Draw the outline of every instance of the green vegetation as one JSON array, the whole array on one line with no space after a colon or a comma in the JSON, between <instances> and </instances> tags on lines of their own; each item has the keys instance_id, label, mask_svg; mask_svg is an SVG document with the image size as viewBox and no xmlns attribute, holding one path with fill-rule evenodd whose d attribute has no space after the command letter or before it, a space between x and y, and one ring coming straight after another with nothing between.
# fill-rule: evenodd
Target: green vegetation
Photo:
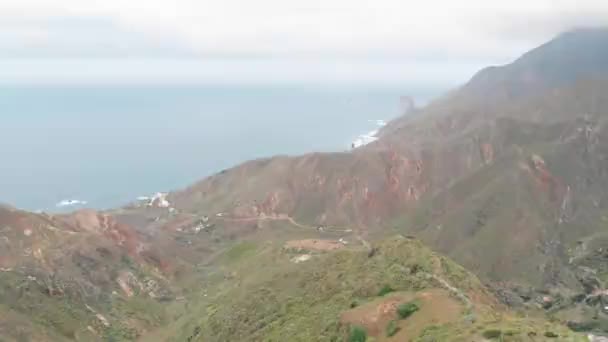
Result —
<instances>
[{"instance_id":1,"label":"green vegetation","mask_svg":"<svg viewBox=\"0 0 608 342\"><path fill-rule=\"evenodd\" d=\"M440 279L465 293L471 292L481 297L490 296L476 277L448 259L429 250L418 240L396 237L384 241L374 246L377 251L371 258L366 250L355 247L321 254L312 262L295 264L289 261L294 255L277 244L258 244L257 248L236 262L224 264L225 258L221 256L222 266L215 277L211 275L205 290L210 295L197 306L192 306L187 318L166 328L177 333L173 341L211 342L230 341L323 341L327 342L349 340L355 327L368 326L362 323L369 312L375 312L383 302L407 298L396 315L432 324L434 315L442 315L443 309L437 312L415 297L417 293L431 290L444 291L435 279ZM430 341L443 341L459 335L463 341L481 337L483 329L472 332L463 315L455 323L437 325L435 330L418 329ZM398 334L399 320L391 322L389 317L374 329L380 335L370 335L370 329L366 334L367 340ZM480 323L500 321L501 317L493 308L480 304L474 313ZM382 286L377 284L391 284L392 292L378 298ZM362 334L355 332L353 338L359 338ZM473 314L463 310L462 315Z\"/></svg>"},{"instance_id":2,"label":"green vegetation","mask_svg":"<svg viewBox=\"0 0 608 342\"><path fill-rule=\"evenodd\" d=\"M242 242L235 245L223 254L222 260L227 263L234 263L254 253L257 246L254 242Z\"/></svg>"},{"instance_id":3,"label":"green vegetation","mask_svg":"<svg viewBox=\"0 0 608 342\"><path fill-rule=\"evenodd\" d=\"M91 242L98 246L94 253L85 254L77 243L72 244L75 250L71 250L71 246L47 252L53 256L52 261L46 260L43 268L28 259L18 268L0 272L0 315L9 328L1 329L0 340L47 341L62 341L66 340L93 341L101 339L109 341L129 341L137 339L143 331L156 328L167 323L167 303L160 301L171 297L171 291L167 285L167 281L149 269L140 261L134 261L119 249L97 238ZM46 234L43 241L47 244L53 243L53 235ZM123 283L124 292L118 284L118 278ZM69 238L80 239L80 236L73 234ZM53 272L49 272L49 267L55 267ZM130 296L125 293L130 290Z\"/></svg>"},{"instance_id":4,"label":"green vegetation","mask_svg":"<svg viewBox=\"0 0 608 342\"><path fill-rule=\"evenodd\" d=\"M461 322L453 324L428 326L415 340L417 342L427 342L444 341L465 342L485 340L488 341L522 342L535 341L547 341L544 333L549 329L559 336L559 341L583 342L588 342L587 337L583 334L574 333L562 325L550 323L540 318L536 319L531 317L495 316L492 319L493 313L487 312L483 322L473 325L467 323ZM500 317L499 321L495 320Z\"/></svg>"},{"instance_id":5,"label":"green vegetation","mask_svg":"<svg viewBox=\"0 0 608 342\"><path fill-rule=\"evenodd\" d=\"M229 246L212 263L206 264L204 281L199 283L200 291L189 292L186 302L156 300L147 296L148 290L139 291L131 298L119 294L90 300L92 308L108 320L108 327L82 302L71 300L71 296L49 296L36 282L10 272L0 274L0 313L32 306L40 307L33 318L38 326L30 331L54 331L53 340L59 341L73 339L86 341L98 338L109 341L128 341L143 338L147 341L181 341L200 342L276 340L281 341L365 341L399 334L399 320L383 321L375 329L377 336L360 327L368 325L359 322L385 302L403 299L408 301L396 308L399 318L407 318L417 312L413 319L431 322L434 312L426 310L425 302L415 298L420 291L442 291L438 278L465 293L473 292L482 297L486 295L484 287L476 277L448 259L431 251L418 240L396 237L373 246L376 252L372 258L365 249L354 247L318 255L313 262L295 264L290 261L294 254L283 249L281 244L245 242ZM420 327L421 341L436 341L459 336L463 342L472 336L481 336L483 330L495 329L490 325L473 332L460 317L457 322L437 325L432 329ZM489 307L475 313L480 322L495 321L500 318ZM131 271L144 284L148 273L124 257L122 265L129 264L135 269ZM517 331L530 331L523 328L504 325L506 329ZM151 335L146 332L157 327L159 332ZM29 282L29 291L18 290ZM15 329L13 336L18 336L22 330ZM565 333L551 327L561 337ZM86 326L92 326L95 333L88 331ZM57 282L56 287L65 286Z\"/></svg>"},{"instance_id":6,"label":"green vegetation","mask_svg":"<svg viewBox=\"0 0 608 342\"><path fill-rule=\"evenodd\" d=\"M384 285L380 290L378 293L378 296L385 296L387 294L396 291L389 285Z\"/></svg>"},{"instance_id":7,"label":"green vegetation","mask_svg":"<svg viewBox=\"0 0 608 342\"><path fill-rule=\"evenodd\" d=\"M349 332L348 342L366 342L367 338L367 334L365 329L362 327L358 326L354 326L353 328L352 326L350 333Z\"/></svg>"},{"instance_id":8,"label":"green vegetation","mask_svg":"<svg viewBox=\"0 0 608 342\"><path fill-rule=\"evenodd\" d=\"M197 341L243 341L254 340L327 341L347 335L344 323L340 321L341 314L349 310L358 310L378 298L378 284L399 284L395 291L416 291L437 286L436 282L427 275L436 271L437 276L464 290L475 289L481 292L482 285L473 275L463 278L461 274L449 274L445 270L461 270L456 266L443 268L439 265L448 260L430 250L417 240L396 237L376 245L377 254L370 258L366 250L355 248L336 251L319 256L312 262L296 264L289 262L291 255L280 246L267 245L259 247L255 252L222 270L222 275L207 290L215 295L209 298L208 304L192 312L192 317L197 317L195 326L200 326L201 335ZM192 333L190 329L184 332L184 340Z\"/></svg>"},{"instance_id":9,"label":"green vegetation","mask_svg":"<svg viewBox=\"0 0 608 342\"><path fill-rule=\"evenodd\" d=\"M550 338L556 338L560 336L555 333L550 331L546 331L548 332L545 332L544 336Z\"/></svg>"},{"instance_id":10,"label":"green vegetation","mask_svg":"<svg viewBox=\"0 0 608 342\"><path fill-rule=\"evenodd\" d=\"M398 314L401 319L405 319L412 315L414 313L419 310L419 306L415 303L411 302L407 303L405 303L398 306L397 311Z\"/></svg>"},{"instance_id":11,"label":"green vegetation","mask_svg":"<svg viewBox=\"0 0 608 342\"><path fill-rule=\"evenodd\" d=\"M487 339L494 339L499 338L503 336L502 331L497 329L491 329L484 331L482 334L483 337Z\"/></svg>"},{"instance_id":12,"label":"green vegetation","mask_svg":"<svg viewBox=\"0 0 608 342\"><path fill-rule=\"evenodd\" d=\"M395 320L391 320L387 326L386 329L386 335L387 337L391 337L395 335L400 329L398 326L396 321Z\"/></svg>"}]
</instances>

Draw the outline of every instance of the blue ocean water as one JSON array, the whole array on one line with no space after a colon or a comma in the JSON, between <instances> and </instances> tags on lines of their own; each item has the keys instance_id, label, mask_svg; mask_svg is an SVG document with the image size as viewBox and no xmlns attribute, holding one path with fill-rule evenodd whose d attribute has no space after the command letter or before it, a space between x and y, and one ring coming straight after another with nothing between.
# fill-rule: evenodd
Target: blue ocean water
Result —
<instances>
[{"instance_id":1,"label":"blue ocean water","mask_svg":"<svg viewBox=\"0 0 608 342\"><path fill-rule=\"evenodd\" d=\"M186 85L182 86L90 86L0 86L0 201L25 209L54 211L61 210L56 204L63 200L79 200L87 202L86 206L100 209L123 205L142 195L182 188L204 177L249 159L280 154L297 154L315 151L345 151L357 136L376 128L374 120L389 120L399 115L399 96L409 95L422 102L439 93L440 89L417 90L383 86L373 87L243 86Z\"/></svg>"}]
</instances>

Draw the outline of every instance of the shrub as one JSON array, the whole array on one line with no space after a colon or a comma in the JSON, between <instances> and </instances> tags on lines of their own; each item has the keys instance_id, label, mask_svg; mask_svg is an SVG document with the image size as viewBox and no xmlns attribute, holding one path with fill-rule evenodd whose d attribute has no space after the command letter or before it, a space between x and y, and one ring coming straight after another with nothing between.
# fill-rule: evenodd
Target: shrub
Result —
<instances>
[{"instance_id":1,"label":"shrub","mask_svg":"<svg viewBox=\"0 0 608 342\"><path fill-rule=\"evenodd\" d=\"M350 334L348 340L350 342L365 342L367 339L367 334L365 329L359 326L355 326L351 328Z\"/></svg>"},{"instance_id":2,"label":"shrub","mask_svg":"<svg viewBox=\"0 0 608 342\"><path fill-rule=\"evenodd\" d=\"M502 337L502 331L497 329L491 329L484 331L482 334L483 337L487 339L491 339L498 338Z\"/></svg>"},{"instance_id":3,"label":"shrub","mask_svg":"<svg viewBox=\"0 0 608 342\"><path fill-rule=\"evenodd\" d=\"M395 320L391 320L393 321L390 321L386 328L386 335L387 337L391 337L395 335L400 329L397 325L397 323Z\"/></svg>"},{"instance_id":4,"label":"shrub","mask_svg":"<svg viewBox=\"0 0 608 342\"><path fill-rule=\"evenodd\" d=\"M401 319L405 319L412 315L415 312L419 310L419 306L413 302L409 302L409 303L402 304L398 306L397 311L398 314Z\"/></svg>"},{"instance_id":5,"label":"shrub","mask_svg":"<svg viewBox=\"0 0 608 342\"><path fill-rule=\"evenodd\" d=\"M545 337L551 338L555 338L559 337L556 333L549 331L544 333Z\"/></svg>"},{"instance_id":6,"label":"shrub","mask_svg":"<svg viewBox=\"0 0 608 342\"><path fill-rule=\"evenodd\" d=\"M384 285L380 290L378 293L378 296L383 296L387 294L396 291L389 285Z\"/></svg>"}]
</instances>

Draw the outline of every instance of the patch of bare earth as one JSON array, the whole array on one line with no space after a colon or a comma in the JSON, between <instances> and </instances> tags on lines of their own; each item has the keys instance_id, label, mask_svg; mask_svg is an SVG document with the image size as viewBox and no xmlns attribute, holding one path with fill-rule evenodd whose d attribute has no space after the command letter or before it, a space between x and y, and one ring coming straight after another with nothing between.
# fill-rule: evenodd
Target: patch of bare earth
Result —
<instances>
[{"instance_id":1,"label":"patch of bare earth","mask_svg":"<svg viewBox=\"0 0 608 342\"><path fill-rule=\"evenodd\" d=\"M374 301L344 312L341 317L342 323L364 327L369 335L375 337L377 341L410 341L419 336L424 328L433 325L444 324L458 320L464 308L462 303L450 296L448 292L442 289L431 289L415 293L395 293ZM416 301L421 308L408 318L400 320L397 313L398 306L411 301ZM400 329L393 337L386 337L386 328L391 320L397 320L397 324Z\"/></svg>"}]
</instances>

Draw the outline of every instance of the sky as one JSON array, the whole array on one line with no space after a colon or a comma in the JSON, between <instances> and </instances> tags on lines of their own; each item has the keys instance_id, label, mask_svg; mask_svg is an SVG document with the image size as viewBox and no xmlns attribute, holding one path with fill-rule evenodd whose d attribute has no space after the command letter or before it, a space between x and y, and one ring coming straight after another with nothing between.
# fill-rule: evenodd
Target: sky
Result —
<instances>
[{"instance_id":1,"label":"sky","mask_svg":"<svg viewBox=\"0 0 608 342\"><path fill-rule=\"evenodd\" d=\"M577 27L598 26L608 22L608 0L516 0L504 1L480 0L110 0L1 0L0 5L0 83L81 83L152 82L255 83L307 82L312 83L403 83L427 85L463 82L477 70L488 65L504 64L562 32Z\"/></svg>"}]
</instances>

